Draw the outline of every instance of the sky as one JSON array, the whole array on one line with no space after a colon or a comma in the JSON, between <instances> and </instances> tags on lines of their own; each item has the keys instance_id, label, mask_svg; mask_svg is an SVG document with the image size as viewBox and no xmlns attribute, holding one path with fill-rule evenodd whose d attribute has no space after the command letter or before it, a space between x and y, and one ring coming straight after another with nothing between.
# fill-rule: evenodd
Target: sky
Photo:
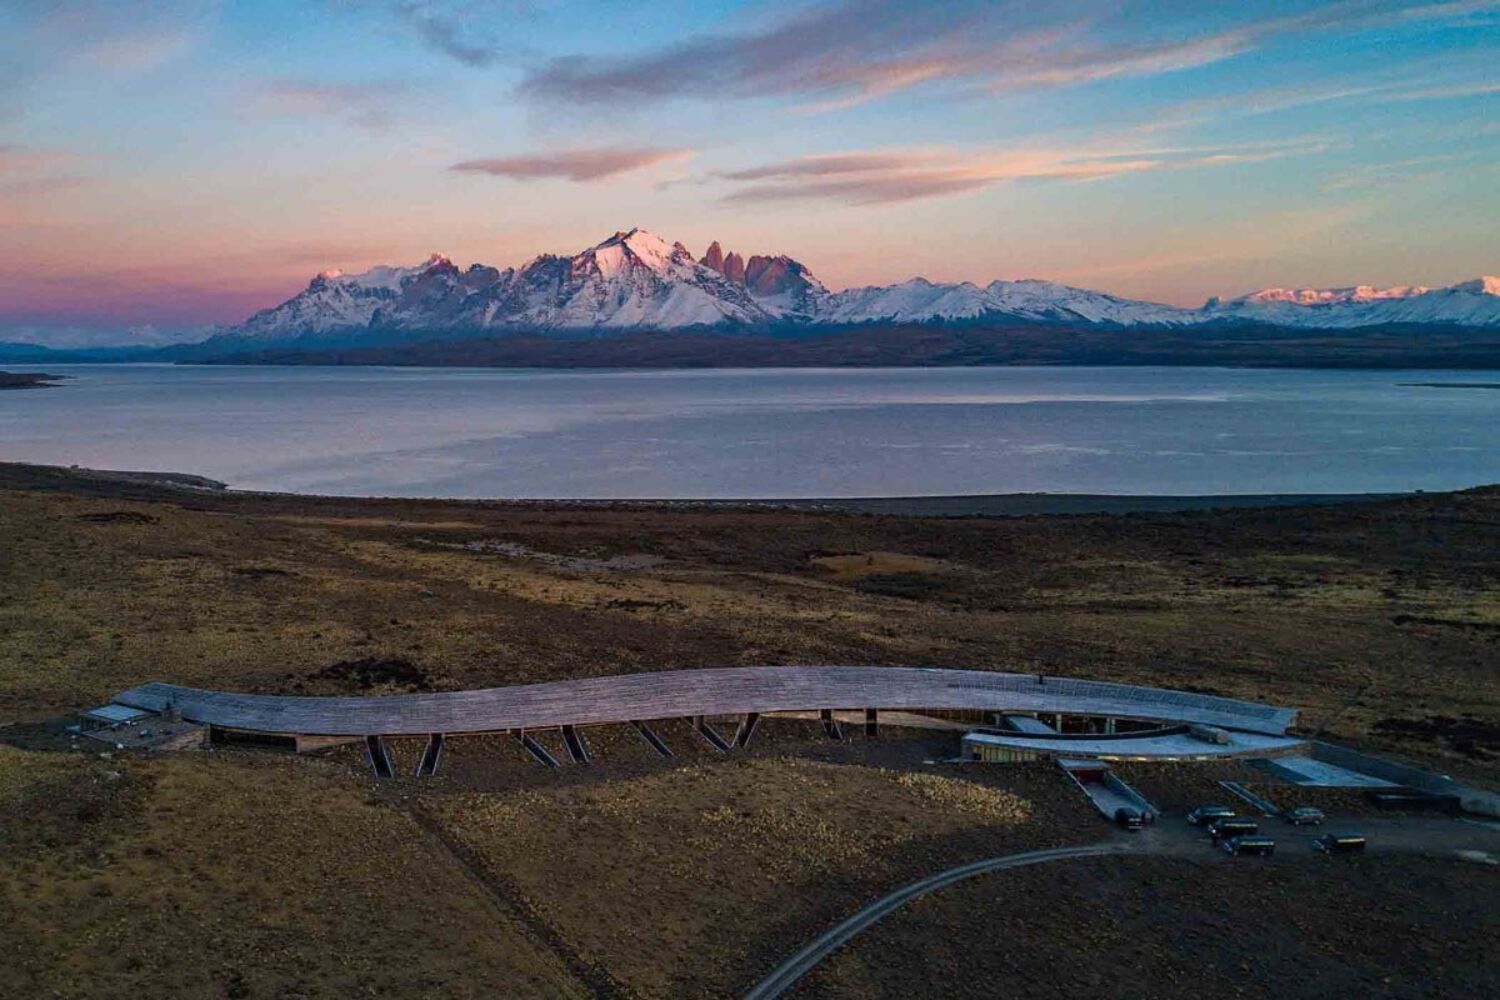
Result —
<instances>
[{"instance_id":1,"label":"sky","mask_svg":"<svg viewBox=\"0 0 1500 1000\"><path fill-rule=\"evenodd\" d=\"M661 0L266 0L6 0L0 7L0 340L70 346L164 342L200 335L295 295L318 270L416 264L436 250L459 262L517 266L539 253L574 253L635 225L701 253L711 239L742 253L790 253L832 288L924 278L947 281L1037 277L1183 306L1268 286L1446 285L1500 269L1500 0L1118 0L780 3Z\"/></svg>"}]
</instances>

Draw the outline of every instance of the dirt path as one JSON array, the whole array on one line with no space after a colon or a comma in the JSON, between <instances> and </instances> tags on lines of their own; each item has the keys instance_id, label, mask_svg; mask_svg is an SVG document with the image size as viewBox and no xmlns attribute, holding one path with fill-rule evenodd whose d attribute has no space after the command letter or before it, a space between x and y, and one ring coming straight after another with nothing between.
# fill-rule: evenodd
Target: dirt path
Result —
<instances>
[{"instance_id":1,"label":"dirt path","mask_svg":"<svg viewBox=\"0 0 1500 1000\"><path fill-rule=\"evenodd\" d=\"M464 871L499 905L512 913L541 947L551 952L576 979L585 992L600 998L630 998L635 994L600 964L584 957L545 919L513 880L496 871L459 839L451 834L419 804L410 804L406 810L416 823L456 860Z\"/></svg>"}]
</instances>

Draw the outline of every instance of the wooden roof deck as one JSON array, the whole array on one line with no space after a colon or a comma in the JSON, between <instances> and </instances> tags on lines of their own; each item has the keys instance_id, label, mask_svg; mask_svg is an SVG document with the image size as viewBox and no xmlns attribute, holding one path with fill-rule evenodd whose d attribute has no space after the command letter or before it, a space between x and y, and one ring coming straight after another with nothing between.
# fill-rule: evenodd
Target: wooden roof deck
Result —
<instances>
[{"instance_id":1,"label":"wooden roof deck","mask_svg":"<svg viewBox=\"0 0 1500 1000\"><path fill-rule=\"evenodd\" d=\"M690 669L600 677L468 691L361 697L310 697L242 694L151 683L119 693L116 703L158 711L173 703L185 719L204 724L263 733L337 736L449 734L627 722L631 720L833 709L951 709L1004 710L1108 716L1165 722L1189 722L1278 735L1294 720L1296 710L1200 694L1103 682L984 671L904 667L844 666L779 666Z\"/></svg>"}]
</instances>

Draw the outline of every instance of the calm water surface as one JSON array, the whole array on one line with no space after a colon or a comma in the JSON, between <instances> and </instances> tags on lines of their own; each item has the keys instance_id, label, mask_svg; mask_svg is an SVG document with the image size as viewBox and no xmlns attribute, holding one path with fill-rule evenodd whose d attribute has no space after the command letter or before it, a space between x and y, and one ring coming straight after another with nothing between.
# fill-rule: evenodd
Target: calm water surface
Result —
<instances>
[{"instance_id":1,"label":"calm water surface","mask_svg":"<svg viewBox=\"0 0 1500 1000\"><path fill-rule=\"evenodd\" d=\"M1389 491L1455 488L1500 481L1500 389L1406 387L1403 382L1498 382L1500 372L1243 371L1214 369L1039 368L585 372L354 368L254 368L121 365L50 367L75 377L62 388L0 393L0 460L198 473L244 488L346 494L479 497L793 497L999 493L1031 491L1148 494Z\"/></svg>"}]
</instances>

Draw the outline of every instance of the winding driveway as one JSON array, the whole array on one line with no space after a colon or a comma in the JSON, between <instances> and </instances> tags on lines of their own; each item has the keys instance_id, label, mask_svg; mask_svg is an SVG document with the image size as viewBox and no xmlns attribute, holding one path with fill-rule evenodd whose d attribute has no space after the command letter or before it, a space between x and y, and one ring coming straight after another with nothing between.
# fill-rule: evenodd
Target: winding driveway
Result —
<instances>
[{"instance_id":1,"label":"winding driveway","mask_svg":"<svg viewBox=\"0 0 1500 1000\"><path fill-rule=\"evenodd\" d=\"M981 860L947 870L910 884L875 901L826 931L778 967L745 994L745 1000L770 1000L781 995L828 955L874 923L914 899L976 875L1059 860L1114 854L1146 852L1127 840L1077 847L1034 851Z\"/></svg>"}]
</instances>

